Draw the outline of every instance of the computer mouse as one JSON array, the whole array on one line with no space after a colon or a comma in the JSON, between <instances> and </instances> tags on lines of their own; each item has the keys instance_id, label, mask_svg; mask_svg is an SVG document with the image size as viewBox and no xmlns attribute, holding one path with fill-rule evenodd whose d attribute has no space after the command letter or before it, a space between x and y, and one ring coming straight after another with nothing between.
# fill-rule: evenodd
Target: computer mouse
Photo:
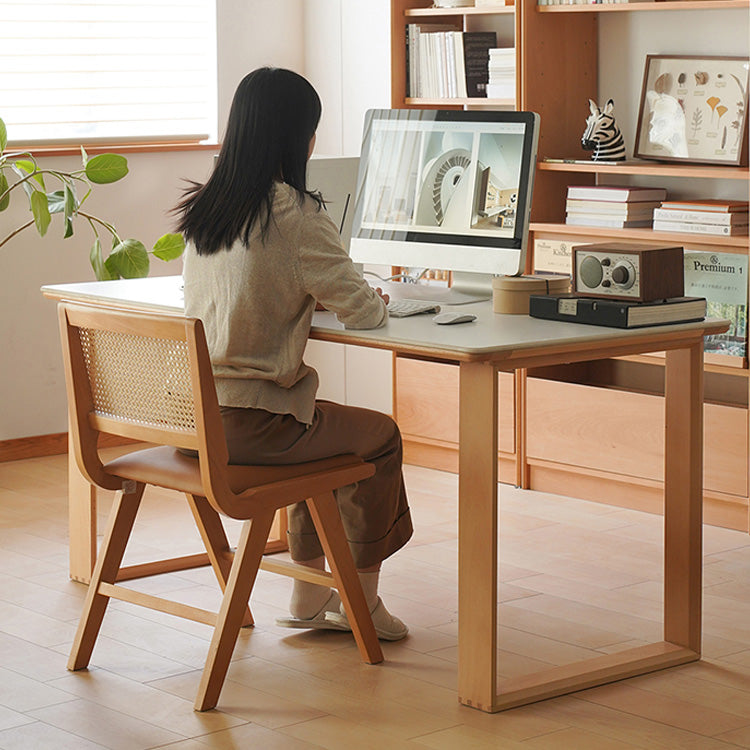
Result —
<instances>
[{"instance_id":1,"label":"computer mouse","mask_svg":"<svg viewBox=\"0 0 750 750\"><path fill-rule=\"evenodd\" d=\"M457 312L446 312L433 316L432 321L439 325L447 325L471 322L477 319L475 315Z\"/></svg>"}]
</instances>

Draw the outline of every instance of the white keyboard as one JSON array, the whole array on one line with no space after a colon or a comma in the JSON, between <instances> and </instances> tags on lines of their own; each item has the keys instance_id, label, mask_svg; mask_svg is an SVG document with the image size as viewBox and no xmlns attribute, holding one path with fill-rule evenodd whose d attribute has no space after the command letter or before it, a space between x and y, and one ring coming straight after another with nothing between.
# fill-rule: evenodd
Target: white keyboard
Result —
<instances>
[{"instance_id":1,"label":"white keyboard","mask_svg":"<svg viewBox=\"0 0 750 750\"><path fill-rule=\"evenodd\" d=\"M422 300L404 299L391 299L387 305L390 317L403 317L426 313L436 313L440 312L440 306L432 302Z\"/></svg>"}]
</instances>

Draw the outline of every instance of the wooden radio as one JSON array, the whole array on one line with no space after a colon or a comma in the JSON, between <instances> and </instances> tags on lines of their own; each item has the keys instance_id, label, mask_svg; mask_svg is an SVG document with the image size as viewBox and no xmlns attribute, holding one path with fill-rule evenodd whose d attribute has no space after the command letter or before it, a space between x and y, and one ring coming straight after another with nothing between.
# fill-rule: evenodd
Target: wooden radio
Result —
<instances>
[{"instance_id":1,"label":"wooden radio","mask_svg":"<svg viewBox=\"0 0 750 750\"><path fill-rule=\"evenodd\" d=\"M579 296L640 301L644 302L683 296L684 292L683 247L643 245L620 243L603 243L573 247L573 292Z\"/></svg>"}]
</instances>

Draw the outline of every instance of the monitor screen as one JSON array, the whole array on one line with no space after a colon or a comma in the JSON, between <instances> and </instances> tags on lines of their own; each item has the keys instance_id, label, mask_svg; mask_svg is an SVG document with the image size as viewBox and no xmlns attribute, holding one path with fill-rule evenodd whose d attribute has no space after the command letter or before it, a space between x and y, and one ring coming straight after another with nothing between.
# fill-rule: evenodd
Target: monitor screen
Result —
<instances>
[{"instance_id":1,"label":"monitor screen","mask_svg":"<svg viewBox=\"0 0 750 750\"><path fill-rule=\"evenodd\" d=\"M350 256L358 262L399 266L413 266L496 275L523 273L524 268L538 133L538 116L530 112L414 110L370 110L366 115L353 220Z\"/></svg>"}]
</instances>

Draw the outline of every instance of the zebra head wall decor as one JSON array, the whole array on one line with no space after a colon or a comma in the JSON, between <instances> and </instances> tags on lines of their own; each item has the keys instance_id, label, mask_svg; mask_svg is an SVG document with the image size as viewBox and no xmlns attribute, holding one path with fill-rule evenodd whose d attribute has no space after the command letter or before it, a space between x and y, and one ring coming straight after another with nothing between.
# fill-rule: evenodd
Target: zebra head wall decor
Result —
<instances>
[{"instance_id":1,"label":"zebra head wall decor","mask_svg":"<svg viewBox=\"0 0 750 750\"><path fill-rule=\"evenodd\" d=\"M626 159L626 152L623 138L614 118L614 101L610 98L601 110L594 101L589 98L590 114L586 121L586 127L581 140L582 147L586 150L593 150L592 161L620 161Z\"/></svg>"}]
</instances>

